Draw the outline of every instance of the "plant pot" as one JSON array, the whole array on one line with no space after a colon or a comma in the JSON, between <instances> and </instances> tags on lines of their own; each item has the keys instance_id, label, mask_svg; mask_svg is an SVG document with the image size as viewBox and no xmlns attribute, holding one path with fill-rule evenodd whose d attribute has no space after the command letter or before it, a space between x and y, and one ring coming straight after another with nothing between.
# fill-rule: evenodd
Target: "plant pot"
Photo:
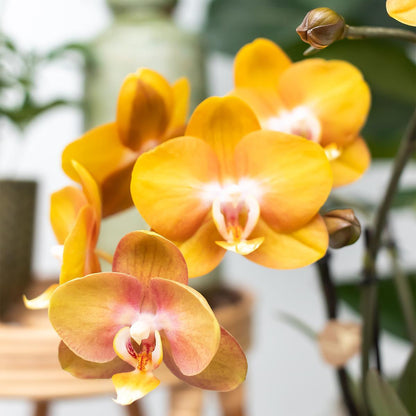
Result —
<instances>
[{"instance_id":1,"label":"plant pot","mask_svg":"<svg viewBox=\"0 0 416 416\"><path fill-rule=\"evenodd\" d=\"M31 272L32 252L34 228L34 220L37 185L35 181L7 180L0 180L0 196L1 200L0 205L0 320L6 320L10 306L24 293L25 288L29 285L31 278Z\"/></svg>"}]
</instances>

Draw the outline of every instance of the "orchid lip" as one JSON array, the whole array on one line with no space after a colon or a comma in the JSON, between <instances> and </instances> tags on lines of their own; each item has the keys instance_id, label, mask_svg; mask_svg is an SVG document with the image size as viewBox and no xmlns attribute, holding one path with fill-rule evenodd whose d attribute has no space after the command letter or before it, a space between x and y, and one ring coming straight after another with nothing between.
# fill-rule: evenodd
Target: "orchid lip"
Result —
<instances>
[{"instance_id":1,"label":"orchid lip","mask_svg":"<svg viewBox=\"0 0 416 416\"><path fill-rule=\"evenodd\" d=\"M298 106L291 110L281 110L278 115L267 119L264 124L264 128L285 133L298 135L314 142L319 143L320 141L322 130L320 122L310 109L304 106Z\"/></svg>"},{"instance_id":2,"label":"orchid lip","mask_svg":"<svg viewBox=\"0 0 416 416\"><path fill-rule=\"evenodd\" d=\"M227 244L224 248L228 247L232 247L246 241L256 226L260 213L260 208L258 200L261 196L261 189L259 185L256 181L245 178L241 178L238 183L229 183L224 186L217 184L211 184L206 187L204 196L212 202L212 216L215 224L219 232Z\"/></svg>"}]
</instances>

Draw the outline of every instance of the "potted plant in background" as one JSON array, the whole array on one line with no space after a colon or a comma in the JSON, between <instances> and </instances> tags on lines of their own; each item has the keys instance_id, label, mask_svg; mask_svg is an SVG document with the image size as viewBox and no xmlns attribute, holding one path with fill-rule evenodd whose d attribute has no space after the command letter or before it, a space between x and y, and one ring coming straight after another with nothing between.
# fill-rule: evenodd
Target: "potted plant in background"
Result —
<instances>
[{"instance_id":1,"label":"potted plant in background","mask_svg":"<svg viewBox=\"0 0 416 416\"><path fill-rule=\"evenodd\" d=\"M35 225L35 217L36 197L38 185L36 179L19 177L19 157L24 150L24 137L25 129L34 119L42 114L59 106L78 104L63 98L53 99L41 103L35 96L37 70L43 65L60 58L67 50L75 50L82 51L83 55L87 56L86 49L77 44L66 45L55 49L46 54L37 54L20 50L11 39L0 33L0 122L2 126L2 131L0 137L0 147L2 155L2 161L7 163L1 169L2 175L0 182L0 320L7 319L7 313L11 305L21 296L31 279L32 248ZM5 128L5 123L11 123L17 130L20 142L13 146L15 151L7 152L11 147L6 147L4 134Z\"/></svg>"}]
</instances>

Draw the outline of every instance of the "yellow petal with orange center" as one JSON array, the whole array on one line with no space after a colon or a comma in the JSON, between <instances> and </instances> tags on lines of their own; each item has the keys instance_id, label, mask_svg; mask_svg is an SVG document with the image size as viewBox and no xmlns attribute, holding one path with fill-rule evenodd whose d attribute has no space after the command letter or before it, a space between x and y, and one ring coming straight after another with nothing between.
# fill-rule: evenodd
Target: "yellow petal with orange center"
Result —
<instances>
[{"instance_id":1,"label":"yellow petal with orange center","mask_svg":"<svg viewBox=\"0 0 416 416\"><path fill-rule=\"evenodd\" d=\"M313 220L301 228L292 232L284 233L277 232L264 221L260 219L257 227L253 232L252 237L264 237L264 241L260 247L252 253L246 256L250 260L261 265L272 268L281 269L292 269L306 266L320 259L326 252L328 245L328 233L324 222L320 216L316 216Z\"/></svg>"},{"instance_id":2,"label":"yellow petal with orange center","mask_svg":"<svg viewBox=\"0 0 416 416\"><path fill-rule=\"evenodd\" d=\"M277 132L263 130L246 136L239 144L236 149L235 156L236 170L240 178L247 178L257 186L251 190L260 205L261 217L275 229L284 232L299 228L311 220L317 213L328 197L332 186L332 174L329 162L322 148L317 144L300 137ZM253 235L248 236L252 239Z\"/></svg>"},{"instance_id":3,"label":"yellow petal with orange center","mask_svg":"<svg viewBox=\"0 0 416 416\"><path fill-rule=\"evenodd\" d=\"M334 187L349 184L359 179L367 169L369 166L371 158L369 150L365 142L362 138L358 138L342 148L338 157L330 161L334 180Z\"/></svg>"},{"instance_id":4,"label":"yellow petal with orange center","mask_svg":"<svg viewBox=\"0 0 416 416\"><path fill-rule=\"evenodd\" d=\"M143 288L139 281L133 277L119 273L98 273L72 280L59 286L54 292L50 301L49 318L56 331L66 345L76 354L85 360L96 362L106 362L115 358L116 354L113 348L113 339L120 329L131 325L137 318L143 296Z\"/></svg>"},{"instance_id":5,"label":"yellow petal with orange center","mask_svg":"<svg viewBox=\"0 0 416 416\"><path fill-rule=\"evenodd\" d=\"M157 319L161 327L162 345L168 343L175 363L182 373L187 376L198 374L206 368L217 352L220 341L220 327L214 314L204 297L189 286L171 280L155 278L150 281L152 296L157 306Z\"/></svg>"},{"instance_id":6,"label":"yellow petal with orange center","mask_svg":"<svg viewBox=\"0 0 416 416\"><path fill-rule=\"evenodd\" d=\"M60 284L64 283L75 278L85 276L86 274L100 272L100 265L97 257L94 251L96 240L96 216L93 207L88 205L80 210L75 224L73 228L65 241L63 249L63 256L60 277Z\"/></svg>"},{"instance_id":7,"label":"yellow petal with orange center","mask_svg":"<svg viewBox=\"0 0 416 416\"><path fill-rule=\"evenodd\" d=\"M291 62L290 58L284 53L282 49L273 42L264 38L260 38L242 47L236 55L234 65L234 72L235 88L246 87L258 89L268 89L277 90L280 76L284 70L290 66Z\"/></svg>"},{"instance_id":8,"label":"yellow petal with orange center","mask_svg":"<svg viewBox=\"0 0 416 416\"><path fill-rule=\"evenodd\" d=\"M295 63L282 74L279 86L279 93L285 105L290 109L298 107L305 107L315 115L321 124L322 135L321 144L325 146L330 143L335 143L339 145L345 145L356 137L363 126L368 114L370 105L370 91L359 70L348 62L336 60L328 61L320 59L310 59Z\"/></svg>"},{"instance_id":9,"label":"yellow petal with orange center","mask_svg":"<svg viewBox=\"0 0 416 416\"><path fill-rule=\"evenodd\" d=\"M235 147L240 140L247 134L253 131L260 129L260 125L253 111L245 102L236 97L230 96L224 97L211 97L202 102L195 110L190 120L186 131L186 135L197 137L202 139L212 147L217 155L220 165L221 175L224 177L233 175L233 156Z\"/></svg>"},{"instance_id":10,"label":"yellow petal with orange center","mask_svg":"<svg viewBox=\"0 0 416 416\"><path fill-rule=\"evenodd\" d=\"M170 348L165 348L165 355L164 360L168 368L180 379L191 385L207 390L226 391L232 390L239 386L245 379L247 370L247 361L244 353L238 343L230 333L221 327L221 335L220 344L216 354L213 359L205 370L198 374L193 376L184 376L174 362Z\"/></svg>"},{"instance_id":11,"label":"yellow petal with orange center","mask_svg":"<svg viewBox=\"0 0 416 416\"><path fill-rule=\"evenodd\" d=\"M172 112L171 116L165 135L165 137L169 138L181 136L184 134L186 119L188 112L189 108L190 86L188 80L185 78L180 78L172 85L173 99L174 103Z\"/></svg>"},{"instance_id":12,"label":"yellow petal with orange center","mask_svg":"<svg viewBox=\"0 0 416 416\"><path fill-rule=\"evenodd\" d=\"M88 203L84 193L79 189L72 186L68 186L51 194L50 219L53 231L59 244L63 244L74 225L80 209Z\"/></svg>"},{"instance_id":13,"label":"yellow petal with orange center","mask_svg":"<svg viewBox=\"0 0 416 416\"><path fill-rule=\"evenodd\" d=\"M402 23L412 26L416 26L416 0L387 0L386 4L387 12L390 16Z\"/></svg>"},{"instance_id":14,"label":"yellow petal with orange center","mask_svg":"<svg viewBox=\"0 0 416 416\"><path fill-rule=\"evenodd\" d=\"M161 276L166 279L174 280L182 283L187 284L188 280L187 275L187 267L183 256L180 251L173 243L161 236L151 231L134 231L124 236L120 241L115 251L113 263L113 271L129 274L139 279L143 286L148 287L151 278Z\"/></svg>"},{"instance_id":15,"label":"yellow petal with orange center","mask_svg":"<svg viewBox=\"0 0 416 416\"><path fill-rule=\"evenodd\" d=\"M211 202L202 198L203 187L208 183L218 181L218 163L214 152L209 146L201 140L190 137L181 137L164 143L153 150L143 154L138 158L133 171L131 185L131 195L137 208L147 223L157 232L174 241L182 241L194 234L211 208Z\"/></svg>"},{"instance_id":16,"label":"yellow petal with orange center","mask_svg":"<svg viewBox=\"0 0 416 416\"><path fill-rule=\"evenodd\" d=\"M221 261L225 254L225 250L214 242L222 238L217 229L213 221L210 212L195 233L187 239L179 242L175 240L175 243L181 251L185 258L188 269L188 273L190 278L201 276L211 272Z\"/></svg>"},{"instance_id":17,"label":"yellow petal with orange center","mask_svg":"<svg viewBox=\"0 0 416 416\"><path fill-rule=\"evenodd\" d=\"M73 142L66 147L62 156L62 167L66 174L72 179L78 182L80 181L79 176L72 164L73 160L77 161L87 169L97 182L101 190L102 198L102 208L104 217L127 208L133 204L131 199L129 190L130 182L130 177L133 166L137 158L138 154L122 144L118 135L115 123L108 123L93 129L84 134L81 138Z\"/></svg>"},{"instance_id":18,"label":"yellow petal with orange center","mask_svg":"<svg viewBox=\"0 0 416 416\"><path fill-rule=\"evenodd\" d=\"M132 371L132 372L115 374L111 377L117 393L116 403L123 405L128 405L139 399L140 399L153 390L160 384L160 380L155 377L152 372L144 372L137 370Z\"/></svg>"},{"instance_id":19,"label":"yellow petal with orange center","mask_svg":"<svg viewBox=\"0 0 416 416\"><path fill-rule=\"evenodd\" d=\"M174 97L171 87L164 77L154 71L147 69L140 69L136 73L128 75L124 81L119 93L117 108L117 113L116 122L121 142L134 151L139 151L150 147L149 143L161 141L168 126L171 115Z\"/></svg>"}]
</instances>

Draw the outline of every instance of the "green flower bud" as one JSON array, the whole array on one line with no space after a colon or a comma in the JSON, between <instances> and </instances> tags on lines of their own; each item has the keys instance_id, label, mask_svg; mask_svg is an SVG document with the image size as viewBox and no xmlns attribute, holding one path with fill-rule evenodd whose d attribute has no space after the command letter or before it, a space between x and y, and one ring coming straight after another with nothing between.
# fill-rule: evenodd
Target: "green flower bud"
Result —
<instances>
[{"instance_id":1,"label":"green flower bud","mask_svg":"<svg viewBox=\"0 0 416 416\"><path fill-rule=\"evenodd\" d=\"M344 38L345 28L346 27L344 18L334 11L325 7L314 9L308 12L301 24L297 28L296 30L301 39L316 49L323 49L336 41Z\"/></svg>"},{"instance_id":2,"label":"green flower bud","mask_svg":"<svg viewBox=\"0 0 416 416\"><path fill-rule=\"evenodd\" d=\"M333 210L328 212L323 216L329 235L329 243L330 247L336 249L351 245L357 241L361 233L361 226L352 209L340 209L338 210Z\"/></svg>"}]
</instances>

